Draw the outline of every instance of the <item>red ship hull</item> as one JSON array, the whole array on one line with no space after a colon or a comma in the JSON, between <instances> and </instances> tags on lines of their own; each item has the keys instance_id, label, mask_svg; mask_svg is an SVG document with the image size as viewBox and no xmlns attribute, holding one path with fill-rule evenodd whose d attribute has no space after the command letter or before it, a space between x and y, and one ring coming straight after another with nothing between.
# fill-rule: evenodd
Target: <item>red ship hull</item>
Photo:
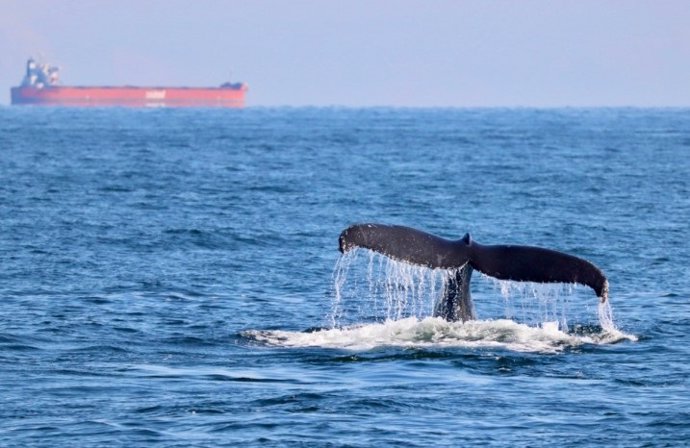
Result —
<instances>
[{"instance_id":1,"label":"red ship hull","mask_svg":"<svg viewBox=\"0 0 690 448\"><path fill-rule=\"evenodd\" d=\"M216 107L239 108L243 107L247 88L245 84L237 84L226 87L212 88L172 87L83 87L55 86L35 87L31 86L15 87L11 89L11 104L16 105L34 105L82 107L87 106L103 107L112 106L137 107Z\"/></svg>"}]
</instances>

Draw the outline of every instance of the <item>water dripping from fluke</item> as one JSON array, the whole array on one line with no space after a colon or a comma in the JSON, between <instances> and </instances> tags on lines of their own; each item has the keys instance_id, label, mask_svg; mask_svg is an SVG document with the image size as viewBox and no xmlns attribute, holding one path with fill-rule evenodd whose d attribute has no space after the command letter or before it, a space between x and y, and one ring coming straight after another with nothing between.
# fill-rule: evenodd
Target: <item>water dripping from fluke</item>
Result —
<instances>
[{"instance_id":1,"label":"water dripping from fluke","mask_svg":"<svg viewBox=\"0 0 690 448\"><path fill-rule=\"evenodd\" d=\"M331 330L348 330L370 324L384 324L409 319L421 323L430 318L435 319L434 311L446 290L448 279L452 277L447 269L433 269L397 261L368 249L357 248L346 252L337 260L333 273L332 303L328 319ZM478 294L483 299L491 299L497 289L503 299L502 303L479 303L478 308L487 313L483 317L491 320L473 320L465 322L447 322L451 326L474 325L478 322L510 321L552 335L558 334L580 338L582 343L609 343L624 340L636 341L637 337L623 333L615 326L610 301L600 302L596 312L592 311L586 300L584 306L574 306L570 300L577 295L578 286L573 284L548 284L499 280L483 275L479 275L486 285L493 286L494 293L486 292ZM597 333L575 334L575 328L598 328Z\"/></svg>"}]
</instances>

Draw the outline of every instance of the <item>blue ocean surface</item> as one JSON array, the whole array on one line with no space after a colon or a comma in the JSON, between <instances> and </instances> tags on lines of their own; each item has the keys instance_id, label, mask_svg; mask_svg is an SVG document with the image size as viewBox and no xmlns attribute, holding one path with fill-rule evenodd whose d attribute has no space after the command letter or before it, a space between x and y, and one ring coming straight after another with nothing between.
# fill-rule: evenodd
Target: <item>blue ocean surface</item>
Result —
<instances>
[{"instance_id":1,"label":"blue ocean surface","mask_svg":"<svg viewBox=\"0 0 690 448\"><path fill-rule=\"evenodd\" d=\"M250 108L239 110L3 108L0 118L0 447L144 446L195 447L235 446L338 447L405 446L688 446L690 432L690 109L444 109ZM478 320L450 323L431 316L440 287L437 272L408 266L362 249L340 256L337 237L346 226L360 222L401 223L454 240L469 232L477 243L541 245L589 259L605 272L610 282L610 310L602 306L588 287L505 282L475 274L471 284Z\"/></svg>"}]
</instances>

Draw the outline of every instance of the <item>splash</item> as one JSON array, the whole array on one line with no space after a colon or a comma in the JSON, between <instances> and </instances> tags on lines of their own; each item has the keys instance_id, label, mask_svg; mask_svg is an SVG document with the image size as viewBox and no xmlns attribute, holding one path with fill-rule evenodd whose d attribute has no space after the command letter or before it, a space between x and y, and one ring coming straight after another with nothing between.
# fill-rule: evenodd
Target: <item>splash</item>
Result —
<instances>
[{"instance_id":1,"label":"splash","mask_svg":"<svg viewBox=\"0 0 690 448\"><path fill-rule=\"evenodd\" d=\"M449 270L424 268L396 261L367 249L353 249L339 258L333 270L332 306L328 318L329 328L308 332L248 330L242 333L243 337L262 344L284 347L319 347L352 350L367 350L383 347L422 348L426 347L493 348L524 352L555 353L585 344L610 344L624 340L637 341L636 337L622 332L616 328L609 300L599 304L596 314L586 305L570 306L570 300L578 290L576 285L523 283L498 280L478 274L479 285L474 285L484 309L479 314L503 316L494 319L451 322L433 316L435 304L444 292L449 274ZM570 324L569 319L581 323L582 316L578 315L583 309L590 312L590 319L598 318L598 324ZM494 300L497 289L503 298L503 304ZM578 298L587 303L592 303L588 290L587 298ZM482 279L485 287L482 292Z\"/></svg>"},{"instance_id":2,"label":"splash","mask_svg":"<svg viewBox=\"0 0 690 448\"><path fill-rule=\"evenodd\" d=\"M350 326L364 322L379 322L398 321L413 317L421 321L433 315L434 306L444 292L449 271L441 269L431 269L393 260L385 256L366 249L353 249L339 258L333 272L333 298L329 321L331 328ZM568 334L572 327L595 327L595 323L587 323L592 319L598 319L598 325L609 339L634 338L617 329L614 322L610 301L600 303L596 312L590 308L594 302L587 291L584 297L577 297L577 306L571 306L571 300L579 291L578 286L573 284L547 284L498 280L474 271L479 282L475 281L475 297L492 296L496 294L481 290L482 281L500 292L503 301L502 305L493 300L480 300L476 302L480 316L494 316L528 325L534 328L555 328Z\"/></svg>"},{"instance_id":3,"label":"splash","mask_svg":"<svg viewBox=\"0 0 690 448\"><path fill-rule=\"evenodd\" d=\"M613 317L613 312L609 299L604 302L599 302L598 307L598 316L602 331L601 341L605 341L614 342L625 339L635 342L639 339L636 336L625 333L616 327Z\"/></svg>"},{"instance_id":4,"label":"splash","mask_svg":"<svg viewBox=\"0 0 690 448\"><path fill-rule=\"evenodd\" d=\"M245 338L268 345L286 347L317 347L356 350L371 350L379 347L426 348L481 348L504 349L523 352L554 353L586 344L596 344L617 342L610 336L604 337L597 333L574 335L559 330L556 322L546 323L538 327L534 327L507 319L459 322L449 322L441 318L429 317L420 320L414 316L399 320L389 320L384 322L329 329L311 332L269 331L247 331L242 334ZM618 340L625 338L621 333Z\"/></svg>"}]
</instances>

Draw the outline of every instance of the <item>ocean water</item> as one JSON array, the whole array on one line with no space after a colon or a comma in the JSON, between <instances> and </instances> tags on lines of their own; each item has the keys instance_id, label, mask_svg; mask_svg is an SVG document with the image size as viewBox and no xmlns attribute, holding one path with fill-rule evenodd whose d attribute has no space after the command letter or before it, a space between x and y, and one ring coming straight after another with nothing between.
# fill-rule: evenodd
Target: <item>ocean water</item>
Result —
<instances>
[{"instance_id":1,"label":"ocean water","mask_svg":"<svg viewBox=\"0 0 690 448\"><path fill-rule=\"evenodd\" d=\"M428 109L254 108L231 110L4 108L0 113L0 446L199 446L345 446L688 446L690 435L690 109ZM610 309L600 307L593 292L581 286L500 282L475 274L471 284L478 320L452 324L430 316L442 283L437 272L409 267L360 249L341 258L336 239L345 227L358 221L409 225L451 239L469 232L478 243L540 245L574 254L596 263L610 278Z\"/></svg>"}]
</instances>

